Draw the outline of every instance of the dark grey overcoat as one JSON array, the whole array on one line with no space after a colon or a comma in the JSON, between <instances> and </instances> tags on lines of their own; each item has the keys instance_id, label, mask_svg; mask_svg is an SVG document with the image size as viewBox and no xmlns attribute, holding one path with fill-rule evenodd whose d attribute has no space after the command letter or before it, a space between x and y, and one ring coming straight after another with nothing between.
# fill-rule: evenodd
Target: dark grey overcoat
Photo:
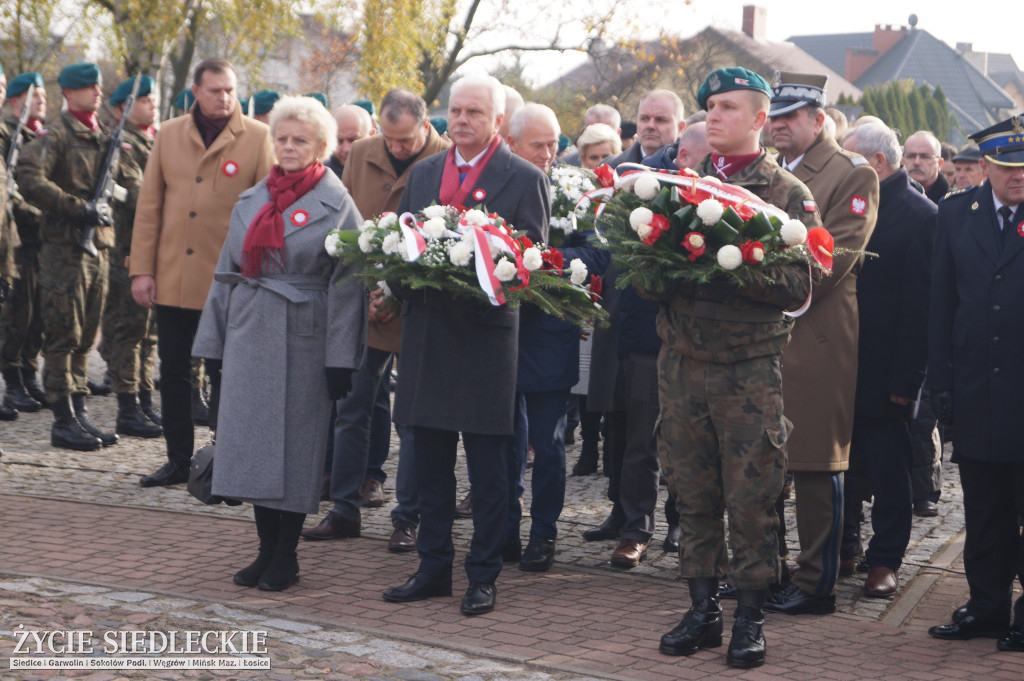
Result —
<instances>
[{"instance_id":1,"label":"dark grey overcoat","mask_svg":"<svg viewBox=\"0 0 1024 681\"><path fill-rule=\"evenodd\" d=\"M517 365L518 310L455 299L434 289L406 294L397 391L394 404L394 420L398 424L494 435L512 434ZM503 142L493 155L474 189L484 189L486 211L499 214L518 231L526 231L533 241L546 241L550 214L549 180L539 169L513 154ZM413 166L397 212L418 211L438 200L446 151L427 158Z\"/></svg>"},{"instance_id":2,"label":"dark grey overcoat","mask_svg":"<svg viewBox=\"0 0 1024 681\"><path fill-rule=\"evenodd\" d=\"M331 409L327 389L325 367L357 368L362 362L366 305L364 289L341 262L327 254L324 243L329 230L358 228L361 219L349 194L335 174L328 172L314 188L284 211L286 269L252 280L239 275L241 251L247 230L258 210L270 199L264 180L239 196L192 349L195 357L222 359L223 364L213 484L214 494L278 509L304 513L317 513Z\"/></svg>"}]
</instances>

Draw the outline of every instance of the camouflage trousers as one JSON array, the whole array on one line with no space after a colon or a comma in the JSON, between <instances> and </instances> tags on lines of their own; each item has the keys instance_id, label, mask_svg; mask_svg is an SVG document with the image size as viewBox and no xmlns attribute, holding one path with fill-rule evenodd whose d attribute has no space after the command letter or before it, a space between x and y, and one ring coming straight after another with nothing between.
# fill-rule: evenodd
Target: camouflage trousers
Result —
<instances>
[{"instance_id":1,"label":"camouflage trousers","mask_svg":"<svg viewBox=\"0 0 1024 681\"><path fill-rule=\"evenodd\" d=\"M131 283L127 268L122 265L111 265L110 270L108 291L102 319L102 340L99 347L99 352L107 364L112 379L111 388L116 394L132 394L141 391L154 391L157 334L155 316L152 310L139 305L134 300L131 293Z\"/></svg>"},{"instance_id":2,"label":"camouflage trousers","mask_svg":"<svg viewBox=\"0 0 1024 681\"><path fill-rule=\"evenodd\" d=\"M10 298L4 303L0 319L0 370L17 368L38 371L38 356L42 347L43 325L40 313L39 284L39 250L34 247L21 246L15 251L15 258L21 277L14 282Z\"/></svg>"},{"instance_id":3,"label":"camouflage trousers","mask_svg":"<svg viewBox=\"0 0 1024 681\"><path fill-rule=\"evenodd\" d=\"M675 495L680 518L680 571L686 578L727 578L740 589L764 589L778 580L780 573L775 503L783 487L786 464L785 441L790 425L782 415L781 359L776 355L728 363L710 363L682 356L663 345L658 359L660 412L658 435L658 455L671 492ZM723 515L727 510L731 565L726 554L726 528Z\"/></svg>"},{"instance_id":4,"label":"camouflage trousers","mask_svg":"<svg viewBox=\"0 0 1024 681\"><path fill-rule=\"evenodd\" d=\"M45 359L43 381L48 400L54 402L60 394L75 393L87 393L86 376L88 354L96 339L107 289L107 253L101 249L98 258L79 252L70 244L43 243L40 252L40 307L44 330L43 354Z\"/></svg>"}]
</instances>

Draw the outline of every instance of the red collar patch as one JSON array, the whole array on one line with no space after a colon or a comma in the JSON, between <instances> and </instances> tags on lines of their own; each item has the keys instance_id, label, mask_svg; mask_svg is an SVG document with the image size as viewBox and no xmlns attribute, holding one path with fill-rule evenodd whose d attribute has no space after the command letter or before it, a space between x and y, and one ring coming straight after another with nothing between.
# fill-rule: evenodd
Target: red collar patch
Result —
<instances>
[{"instance_id":1,"label":"red collar patch","mask_svg":"<svg viewBox=\"0 0 1024 681\"><path fill-rule=\"evenodd\" d=\"M229 177L233 177L239 173L239 167L237 163L231 160L227 160L222 166L222 171L225 176Z\"/></svg>"},{"instance_id":2,"label":"red collar patch","mask_svg":"<svg viewBox=\"0 0 1024 681\"><path fill-rule=\"evenodd\" d=\"M299 227L303 226L307 224L309 220L309 214L304 210L299 209L293 212L291 216L291 221L294 225Z\"/></svg>"},{"instance_id":3,"label":"red collar patch","mask_svg":"<svg viewBox=\"0 0 1024 681\"><path fill-rule=\"evenodd\" d=\"M855 195L851 198L850 211L857 215L862 216L866 213L867 202L865 198Z\"/></svg>"}]
</instances>

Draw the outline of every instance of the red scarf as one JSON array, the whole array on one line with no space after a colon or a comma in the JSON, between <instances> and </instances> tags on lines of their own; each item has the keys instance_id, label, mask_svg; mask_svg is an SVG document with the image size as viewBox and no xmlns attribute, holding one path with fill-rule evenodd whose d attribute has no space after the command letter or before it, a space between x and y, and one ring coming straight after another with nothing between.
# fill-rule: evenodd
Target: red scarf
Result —
<instances>
[{"instance_id":1,"label":"red scarf","mask_svg":"<svg viewBox=\"0 0 1024 681\"><path fill-rule=\"evenodd\" d=\"M716 152L712 152L711 157L712 164L718 174L720 179L726 179L746 168L760 155L760 149L752 154L734 155L720 155Z\"/></svg>"},{"instance_id":2,"label":"red scarf","mask_svg":"<svg viewBox=\"0 0 1024 681\"><path fill-rule=\"evenodd\" d=\"M284 270L284 231L283 212L319 183L326 172L326 167L317 161L301 171L285 174L278 164L273 166L266 180L266 185L271 198L258 212L249 227L243 245L240 267L243 277L258 278L265 272Z\"/></svg>"},{"instance_id":3,"label":"red scarf","mask_svg":"<svg viewBox=\"0 0 1024 681\"><path fill-rule=\"evenodd\" d=\"M441 205L464 206L467 198L482 174L483 170L501 143L503 138L497 133L483 156L466 174L464 178L460 184L459 177L460 173L455 161L455 145L450 147L446 157L440 186L439 199Z\"/></svg>"},{"instance_id":4,"label":"red scarf","mask_svg":"<svg viewBox=\"0 0 1024 681\"><path fill-rule=\"evenodd\" d=\"M95 131L99 128L97 116L95 112L86 112L71 110L67 110L86 127L91 131Z\"/></svg>"}]
</instances>

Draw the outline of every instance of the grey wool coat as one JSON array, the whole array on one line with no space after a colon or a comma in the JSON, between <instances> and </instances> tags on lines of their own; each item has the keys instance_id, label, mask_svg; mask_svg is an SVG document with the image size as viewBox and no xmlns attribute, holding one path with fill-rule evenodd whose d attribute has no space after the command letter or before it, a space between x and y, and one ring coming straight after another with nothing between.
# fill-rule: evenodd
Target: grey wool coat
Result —
<instances>
[{"instance_id":1,"label":"grey wool coat","mask_svg":"<svg viewBox=\"0 0 1024 681\"><path fill-rule=\"evenodd\" d=\"M327 233L335 229L356 229L362 221L349 194L335 175L330 172L311 190L284 211L285 270L246 280L239 274L242 246L250 223L270 196L264 180L240 195L195 338L193 356L223 360L213 484L214 494L276 509L304 513L317 513L331 408L324 367L358 368L362 362L367 314L365 289L341 262L328 255L324 246ZM293 216L303 210L309 218L297 227Z\"/></svg>"}]
</instances>

